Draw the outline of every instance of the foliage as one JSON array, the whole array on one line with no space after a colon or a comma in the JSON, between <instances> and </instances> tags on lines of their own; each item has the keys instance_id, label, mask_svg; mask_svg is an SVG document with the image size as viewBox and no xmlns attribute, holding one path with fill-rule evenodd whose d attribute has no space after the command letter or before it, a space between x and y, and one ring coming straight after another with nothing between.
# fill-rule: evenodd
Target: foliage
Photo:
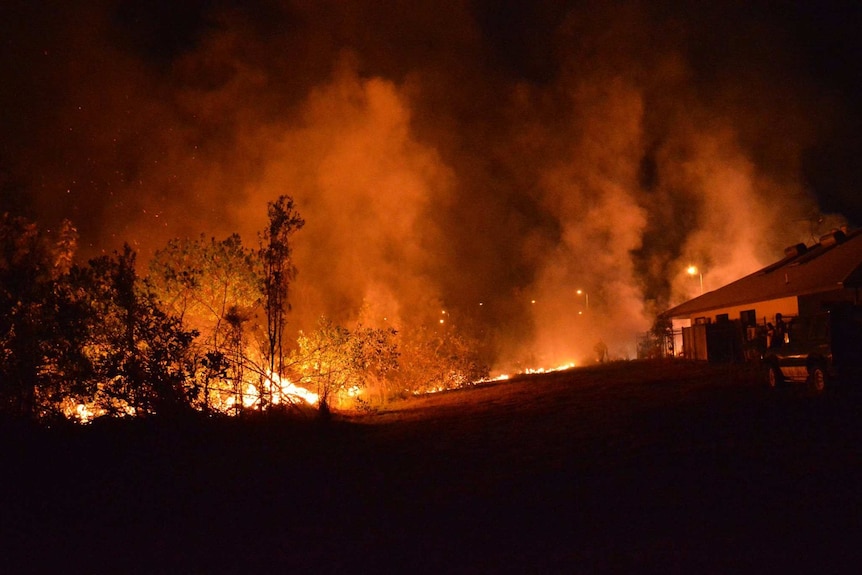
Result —
<instances>
[{"instance_id":1,"label":"foliage","mask_svg":"<svg viewBox=\"0 0 862 575\"><path fill-rule=\"evenodd\" d=\"M73 345L71 341L77 334L71 332L73 324L66 330L57 329L62 312L70 313L57 298L62 295L54 291L55 280L62 275L73 255L77 234L71 223L64 221L56 238L42 232L35 223L22 217L3 214L0 220L0 410L19 416L31 418L38 416L37 400L39 395L57 385L56 377L48 367L51 362L57 365L64 363L59 350ZM49 395L56 395L56 390L51 390Z\"/></svg>"},{"instance_id":2,"label":"foliage","mask_svg":"<svg viewBox=\"0 0 862 575\"><path fill-rule=\"evenodd\" d=\"M196 332L184 330L179 318L166 313L159 307L158 299L148 284L139 282L135 270L135 255L127 245L122 254L91 260L89 268L81 275L90 289L91 301L99 321L92 333L89 345L95 358L94 365L100 382L97 406L114 415L120 411L141 415L158 413L165 414L180 412L188 408L197 391L194 387L187 387L194 364L190 351Z\"/></svg>"},{"instance_id":3,"label":"foliage","mask_svg":"<svg viewBox=\"0 0 862 575\"><path fill-rule=\"evenodd\" d=\"M375 393L381 404L385 404L390 392L390 382L392 374L398 370L400 354L397 337L397 331L392 328L375 328L365 327L360 325L354 330L353 335L361 385ZM372 400L363 400L370 404Z\"/></svg>"},{"instance_id":4,"label":"foliage","mask_svg":"<svg viewBox=\"0 0 862 575\"><path fill-rule=\"evenodd\" d=\"M253 251L245 248L239 236L234 234L221 241L212 238L208 240L202 235L197 239L172 239L165 248L156 252L149 265L148 281L154 292L170 312L180 318L188 325L200 331L202 338L209 350L220 351L233 336L232 332L236 326L230 319L238 315L251 315L253 311L263 300L261 266Z\"/></svg>"},{"instance_id":5,"label":"foliage","mask_svg":"<svg viewBox=\"0 0 862 575\"><path fill-rule=\"evenodd\" d=\"M196 333L184 330L179 320L161 309L153 292L138 280L135 271L135 255L127 245L123 253L90 261L86 267L71 265L77 236L71 224L63 223L56 237L42 232L32 221L5 216L0 223L0 346L3 355L0 367L0 411L16 416L34 418L74 413L76 408L114 413L167 413L186 409L196 389L187 385L191 365L190 346Z\"/></svg>"},{"instance_id":6,"label":"foliage","mask_svg":"<svg viewBox=\"0 0 862 575\"><path fill-rule=\"evenodd\" d=\"M270 407L283 373L290 368L302 383L319 394L319 408L326 414L334 403L353 396L357 404L370 410L377 401L384 404L391 392L423 392L462 387L487 376L488 368L478 360L478 345L450 325L414 328L403 333L359 325L349 330L322 316L315 331L300 336L287 368L284 362L284 336L290 283L295 277L290 239L304 224L289 197L283 196L268 205L269 222L256 251L246 249L236 234L223 239L174 240L154 255L145 281L137 276L135 254L127 245L122 252L94 259L84 265L73 264L78 234L68 221L50 235L27 219L4 215L0 225L0 412L31 418L76 414L85 419L100 415L141 415L178 413L193 408L242 409L252 392L256 408ZM266 334L259 330L259 310L266 312ZM255 356L254 341L262 346Z\"/></svg>"},{"instance_id":7,"label":"foliage","mask_svg":"<svg viewBox=\"0 0 862 575\"><path fill-rule=\"evenodd\" d=\"M263 270L259 259L254 251L244 247L239 236L234 234L221 241L201 237L195 240L171 240L165 248L158 251L150 262L148 281L160 300L187 325L201 333L198 354L201 358L197 365L194 378L201 388L199 399L202 409L209 411L213 405L222 406L231 398L234 409L241 410L246 374L263 371L249 355L249 330L255 327L253 320L263 301Z\"/></svg>"},{"instance_id":8,"label":"foliage","mask_svg":"<svg viewBox=\"0 0 862 575\"><path fill-rule=\"evenodd\" d=\"M396 380L401 389L414 393L423 393L464 387L487 377L490 369L480 359L478 353L479 345L448 323L430 327L422 325L411 330L402 332L401 347L401 367L395 375Z\"/></svg>"},{"instance_id":9,"label":"foliage","mask_svg":"<svg viewBox=\"0 0 862 575\"><path fill-rule=\"evenodd\" d=\"M297 341L298 347L291 359L294 370L298 372L302 382L318 394L319 409L324 413L328 412L334 400L340 396L356 394L372 382L385 387L385 379L398 365L398 354L394 329L378 329L359 326L353 331L335 324L325 316L319 319L316 330L308 335L301 333Z\"/></svg>"},{"instance_id":10,"label":"foliage","mask_svg":"<svg viewBox=\"0 0 862 575\"><path fill-rule=\"evenodd\" d=\"M657 317L650 330L638 338L637 355L639 359L669 357L674 355L674 342L672 321L669 318Z\"/></svg>"},{"instance_id":11,"label":"foliage","mask_svg":"<svg viewBox=\"0 0 862 575\"><path fill-rule=\"evenodd\" d=\"M301 332L297 340L297 349L290 362L300 375L301 381L317 393L319 409L324 413L328 413L333 395L339 392L348 390L351 386L357 384L355 358L352 353L350 332L345 328L334 324L329 318L321 317L318 322L317 329L309 335Z\"/></svg>"}]
</instances>

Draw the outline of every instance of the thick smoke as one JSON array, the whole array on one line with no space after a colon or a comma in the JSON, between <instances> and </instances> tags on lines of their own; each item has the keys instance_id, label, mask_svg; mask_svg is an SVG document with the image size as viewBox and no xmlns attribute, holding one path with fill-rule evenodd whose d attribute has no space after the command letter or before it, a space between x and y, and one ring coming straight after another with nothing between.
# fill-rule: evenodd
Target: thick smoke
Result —
<instances>
[{"instance_id":1,"label":"thick smoke","mask_svg":"<svg viewBox=\"0 0 862 575\"><path fill-rule=\"evenodd\" d=\"M815 238L843 220L820 215L805 168L842 119L842 97L820 89L787 28L754 9L740 14L705 5L675 10L636 3L608 8L563 1L516 4L381 2L210 2L138 4L106 0L63 4L47 11L14 2L4 12L5 27L2 161L4 208L28 209L50 224L69 216L82 233L83 257L117 249L127 240L146 257L172 237L239 233L251 247L265 222L266 202L289 193L308 224L296 237L297 279L292 296L294 328L310 327L321 313L342 321L404 322L428 320L445 309L453 321L472 328L495 352L497 366L592 361L597 342L605 342L612 357L633 357L637 334L648 329L656 313L700 292L699 280L684 271L695 264L708 291L778 258L784 246Z\"/></svg>"},{"instance_id":2,"label":"thick smoke","mask_svg":"<svg viewBox=\"0 0 862 575\"><path fill-rule=\"evenodd\" d=\"M253 208L280 190L293 194L307 222L296 242L296 264L300 272L295 285L294 307L298 310L314 310L342 318L355 316L363 306L371 306L376 317L368 319L399 325L405 319L440 312L439 274L444 269L438 253L447 241L435 221L435 214L448 204L454 176L433 149L417 141L410 131L410 109L395 83L380 78L360 79L350 58L346 58L335 71L331 81L311 91L295 123L284 130L270 149L269 163L260 182L248 192Z\"/></svg>"}]
</instances>

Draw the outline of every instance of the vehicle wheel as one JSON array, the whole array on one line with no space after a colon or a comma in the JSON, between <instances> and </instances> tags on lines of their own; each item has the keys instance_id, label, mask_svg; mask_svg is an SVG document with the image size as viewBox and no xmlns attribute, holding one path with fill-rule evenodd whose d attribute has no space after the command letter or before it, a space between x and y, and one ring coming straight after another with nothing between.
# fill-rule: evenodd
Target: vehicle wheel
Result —
<instances>
[{"instance_id":1,"label":"vehicle wheel","mask_svg":"<svg viewBox=\"0 0 862 575\"><path fill-rule=\"evenodd\" d=\"M810 370L809 377L809 382L812 390L816 392L821 392L826 388L827 382L827 376L825 371L822 366L816 365Z\"/></svg>"},{"instance_id":2,"label":"vehicle wheel","mask_svg":"<svg viewBox=\"0 0 862 575\"><path fill-rule=\"evenodd\" d=\"M779 369L776 365L770 365L767 367L766 378L766 382L770 388L775 388L779 386L783 381L783 377Z\"/></svg>"}]
</instances>

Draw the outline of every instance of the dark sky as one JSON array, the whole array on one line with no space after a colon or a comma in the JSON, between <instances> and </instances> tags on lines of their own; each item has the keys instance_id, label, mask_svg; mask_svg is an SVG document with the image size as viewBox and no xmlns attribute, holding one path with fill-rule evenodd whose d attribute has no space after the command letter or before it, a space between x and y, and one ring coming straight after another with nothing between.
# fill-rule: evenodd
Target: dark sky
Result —
<instances>
[{"instance_id":1,"label":"dark sky","mask_svg":"<svg viewBox=\"0 0 862 575\"><path fill-rule=\"evenodd\" d=\"M266 202L283 193L293 195L308 224L297 238L296 325L325 312L347 322L365 303L381 316L402 318L444 306L489 325L504 356L533 330L529 352L546 361L584 356L600 337L619 355L630 354L634 332L647 328L656 311L695 294L699 288L683 270L698 264L709 290L777 259L786 245L812 240L840 224L862 225L862 137L861 8L854 3L822 2L578 2L250 1L129 2L117 0L45 2L5 1L0 8L0 208L27 213L49 227L68 217L80 230L82 258L132 244L144 260L172 237L239 233L252 246L264 222ZM585 303L575 290L590 293L590 322L583 322Z\"/></svg>"}]
</instances>

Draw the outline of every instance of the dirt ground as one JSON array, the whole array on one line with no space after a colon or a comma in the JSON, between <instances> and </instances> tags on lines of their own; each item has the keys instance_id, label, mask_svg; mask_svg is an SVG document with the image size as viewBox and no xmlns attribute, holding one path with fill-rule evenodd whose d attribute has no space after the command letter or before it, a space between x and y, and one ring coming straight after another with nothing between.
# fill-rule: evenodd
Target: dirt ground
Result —
<instances>
[{"instance_id":1,"label":"dirt ground","mask_svg":"<svg viewBox=\"0 0 862 575\"><path fill-rule=\"evenodd\" d=\"M330 423L276 419L210 422L99 423L83 428L38 430L8 424L3 427L0 572L167 573L667 573L858 572L862 561L862 390L851 385L814 395L799 385L770 391L749 368L682 362L631 361L528 377L393 403L379 413L341 417Z\"/></svg>"}]
</instances>

